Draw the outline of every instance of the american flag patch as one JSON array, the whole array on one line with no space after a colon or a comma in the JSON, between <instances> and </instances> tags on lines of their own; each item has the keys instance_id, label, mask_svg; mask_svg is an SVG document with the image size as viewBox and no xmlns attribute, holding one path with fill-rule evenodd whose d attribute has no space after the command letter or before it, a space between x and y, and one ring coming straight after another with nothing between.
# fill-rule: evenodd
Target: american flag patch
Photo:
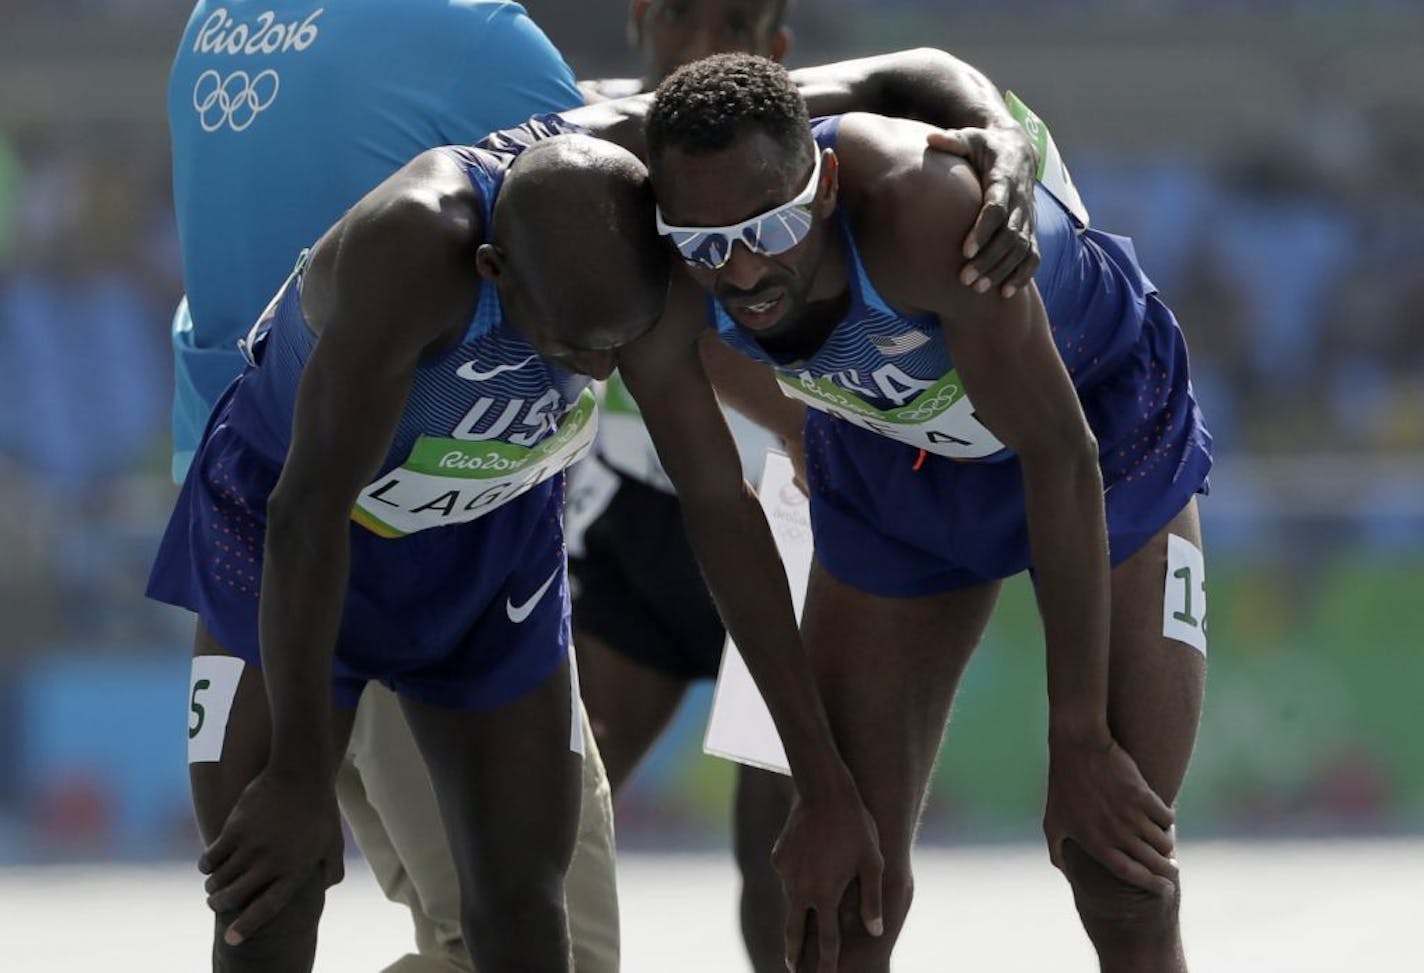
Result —
<instances>
[{"instance_id":1,"label":"american flag patch","mask_svg":"<svg viewBox=\"0 0 1424 973\"><path fill-rule=\"evenodd\" d=\"M870 335L870 340L879 352L888 357L902 355L918 349L929 342L929 337L920 331L910 331L895 335Z\"/></svg>"}]
</instances>

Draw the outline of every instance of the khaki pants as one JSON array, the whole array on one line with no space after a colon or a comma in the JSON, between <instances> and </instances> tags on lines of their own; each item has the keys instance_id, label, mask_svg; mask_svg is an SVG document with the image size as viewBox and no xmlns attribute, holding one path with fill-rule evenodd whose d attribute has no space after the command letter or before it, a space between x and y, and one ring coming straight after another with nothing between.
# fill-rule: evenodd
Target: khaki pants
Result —
<instances>
[{"instance_id":1,"label":"khaki pants","mask_svg":"<svg viewBox=\"0 0 1424 973\"><path fill-rule=\"evenodd\" d=\"M348 753L337 776L337 793L342 811L381 888L390 900L406 905L412 913L418 954L407 954L386 968L385 973L468 973L474 968L461 936L458 881L429 779L394 692L372 681L361 695ZM577 844L565 885L576 973L616 973L619 965L619 936L611 794L605 771L586 719L582 716L585 747L581 820Z\"/></svg>"}]
</instances>

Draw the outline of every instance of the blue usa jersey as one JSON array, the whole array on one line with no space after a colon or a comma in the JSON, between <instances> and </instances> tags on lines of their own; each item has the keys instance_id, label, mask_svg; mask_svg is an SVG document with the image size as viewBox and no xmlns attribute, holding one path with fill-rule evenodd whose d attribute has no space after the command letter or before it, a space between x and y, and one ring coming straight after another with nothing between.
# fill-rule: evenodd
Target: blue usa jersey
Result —
<instances>
[{"instance_id":1,"label":"blue usa jersey","mask_svg":"<svg viewBox=\"0 0 1424 973\"><path fill-rule=\"evenodd\" d=\"M900 598L1001 579L1030 566L1022 477L1018 459L979 421L957 375L935 315L907 316L888 306L865 270L844 210L836 217L846 245L850 308L819 349L804 361L772 356L714 300L710 310L723 341L774 368L784 392L811 405L805 440L817 557L836 577L862 590ZM1192 392L1182 331L1138 263L1130 240L1083 227L1060 201L1041 186L1036 192L1037 234L1042 260L1035 277L1058 351L1069 372L1099 447L1112 558L1118 564L1162 528L1196 492L1205 490L1212 445ZM835 146L839 119L817 120L814 133L821 147Z\"/></svg>"},{"instance_id":2,"label":"blue usa jersey","mask_svg":"<svg viewBox=\"0 0 1424 973\"><path fill-rule=\"evenodd\" d=\"M1001 460L1010 455L975 416L950 359L937 317L896 312L878 293L861 260L843 212L838 223L847 245L851 297L850 310L814 355L805 360L777 359L715 302L713 308L718 329L725 342L775 367L786 393L805 400L809 405L881 434L957 460ZM1040 186L1036 191L1037 235L1042 259L1036 279L1048 313L1055 342L1080 393L1090 390L1129 355L1141 332L1147 295L1154 289L1137 264L1128 239L1078 227L1065 207ZM839 130L839 118L819 119L813 129L820 147L834 147Z\"/></svg>"},{"instance_id":3,"label":"blue usa jersey","mask_svg":"<svg viewBox=\"0 0 1424 973\"><path fill-rule=\"evenodd\" d=\"M593 400L585 379L549 366L505 319L493 286L482 285L475 313L457 346L420 363L387 457L351 512L349 574L333 673L336 704L353 706L366 679L378 678L399 691L439 705L478 709L501 705L539 684L566 657L570 622L562 524L563 468L590 446L594 433ZM279 478L290 442L294 404L304 367L318 342L301 313L299 267L248 338L252 364L221 398L204 433L157 554L149 582L149 596L193 610L223 648L255 665L261 664L258 625L267 525L267 502ZM481 202L487 231L504 174L527 144L574 129L557 118L542 118L469 148L444 148L462 164Z\"/></svg>"},{"instance_id":4,"label":"blue usa jersey","mask_svg":"<svg viewBox=\"0 0 1424 973\"><path fill-rule=\"evenodd\" d=\"M357 521L386 536L469 520L562 468L586 450L594 434L594 405L586 377L561 370L544 359L505 319L495 287L481 284L476 310L459 345L420 363L380 476L357 505ZM227 423L259 452L278 465L288 449L300 376L317 341L300 310L300 270L290 280L244 342L255 363L234 391ZM556 116L540 116L520 128L496 135L476 146L442 148L466 170L481 204L486 233L493 224L494 204L509 166L526 147L541 139L580 130Z\"/></svg>"}]
</instances>

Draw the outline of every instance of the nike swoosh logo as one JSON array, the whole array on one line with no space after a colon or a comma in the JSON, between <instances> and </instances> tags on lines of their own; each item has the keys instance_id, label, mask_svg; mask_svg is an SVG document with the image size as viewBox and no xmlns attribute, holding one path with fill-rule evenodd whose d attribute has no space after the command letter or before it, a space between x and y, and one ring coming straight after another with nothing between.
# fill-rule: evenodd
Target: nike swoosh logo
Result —
<instances>
[{"instance_id":1,"label":"nike swoosh logo","mask_svg":"<svg viewBox=\"0 0 1424 973\"><path fill-rule=\"evenodd\" d=\"M561 574L562 568L555 571L526 601L519 605L515 605L512 599L507 599L506 610L509 620L515 624L521 624L529 617L540 600Z\"/></svg>"},{"instance_id":2,"label":"nike swoosh logo","mask_svg":"<svg viewBox=\"0 0 1424 973\"><path fill-rule=\"evenodd\" d=\"M459 367L456 374L460 378L473 381L484 381L506 372L519 370L535 359L537 355L531 355L519 363L499 365L483 373L475 369L476 361L468 361Z\"/></svg>"}]
</instances>

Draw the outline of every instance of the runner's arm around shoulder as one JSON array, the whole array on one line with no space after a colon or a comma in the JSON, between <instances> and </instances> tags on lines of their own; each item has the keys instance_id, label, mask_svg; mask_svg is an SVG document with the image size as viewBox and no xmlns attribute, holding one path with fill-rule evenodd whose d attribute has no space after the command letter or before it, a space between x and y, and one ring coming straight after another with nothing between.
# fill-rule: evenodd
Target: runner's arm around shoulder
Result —
<instances>
[{"instance_id":1,"label":"runner's arm around shoulder","mask_svg":"<svg viewBox=\"0 0 1424 973\"><path fill-rule=\"evenodd\" d=\"M1008 298L1028 283L1038 267L1039 255L1034 234L1034 196L1038 165L1038 150L1009 110L995 85L976 68L940 49L921 48L792 71L812 117L862 111L920 121L946 130L927 134L931 147L966 158L981 178L985 189L978 216L961 239L942 252L942 258L962 254L967 263L954 267L965 283L986 292L995 288Z\"/></svg>"},{"instance_id":2,"label":"runner's arm around shoulder","mask_svg":"<svg viewBox=\"0 0 1424 973\"><path fill-rule=\"evenodd\" d=\"M1109 566L1102 484L1096 442L1053 340L1045 309L1036 287L1031 286L1008 299L983 294L940 271L935 255L940 247L952 244L974 218L981 198L978 184L964 164L947 156L922 151L918 162L899 167L877 192L877 212L889 213L886 245L894 248L888 299L938 315L953 364L981 422L1019 456L1024 483L1030 542L1046 636L1051 717L1059 727L1106 736L1107 673L1109 620ZM902 145L914 146L913 134L905 134ZM912 148L900 158L915 159Z\"/></svg>"},{"instance_id":3,"label":"runner's arm around shoulder","mask_svg":"<svg viewBox=\"0 0 1424 973\"><path fill-rule=\"evenodd\" d=\"M781 734L797 784L802 793L820 796L855 787L836 750L795 622L786 576L760 505L743 478L739 456L699 357L698 340L705 331L705 298L680 268L675 270L665 316L651 332L621 350L619 368L627 387L637 401L650 434L681 501L687 532L726 626L742 651Z\"/></svg>"},{"instance_id":4,"label":"runner's arm around shoulder","mask_svg":"<svg viewBox=\"0 0 1424 973\"><path fill-rule=\"evenodd\" d=\"M364 198L316 245L302 283L303 314L318 337L298 388L291 445L280 477L270 497L259 617L261 649L274 726L269 768L304 774L335 772L329 714L331 667L349 575L350 512L361 489L375 476L389 448L420 357L468 317L475 296L474 252L479 236L479 211L467 179L452 159L437 150L423 154Z\"/></svg>"},{"instance_id":5,"label":"runner's arm around shoulder","mask_svg":"<svg viewBox=\"0 0 1424 973\"><path fill-rule=\"evenodd\" d=\"M644 120L652 104L652 94L643 94L611 99L602 98L584 89L586 104L560 113L560 117L583 128L594 136L610 141L630 151L641 160L646 160L646 141L644 133Z\"/></svg>"},{"instance_id":6,"label":"runner's arm around shoulder","mask_svg":"<svg viewBox=\"0 0 1424 973\"><path fill-rule=\"evenodd\" d=\"M921 121L943 128L977 128L998 131L1008 139L1029 164L1035 159L1035 149L1011 114L994 84L973 66L939 49L920 48L798 69L789 73L813 117L863 111ZM648 93L612 99L604 98L592 82L579 83L587 104L561 113L562 117L645 158L642 124L654 97Z\"/></svg>"},{"instance_id":7,"label":"runner's arm around shoulder","mask_svg":"<svg viewBox=\"0 0 1424 973\"><path fill-rule=\"evenodd\" d=\"M916 120L940 127L1000 128L1023 135L994 84L980 70L942 50L926 47L802 68L790 72L812 117L863 111Z\"/></svg>"}]
</instances>

